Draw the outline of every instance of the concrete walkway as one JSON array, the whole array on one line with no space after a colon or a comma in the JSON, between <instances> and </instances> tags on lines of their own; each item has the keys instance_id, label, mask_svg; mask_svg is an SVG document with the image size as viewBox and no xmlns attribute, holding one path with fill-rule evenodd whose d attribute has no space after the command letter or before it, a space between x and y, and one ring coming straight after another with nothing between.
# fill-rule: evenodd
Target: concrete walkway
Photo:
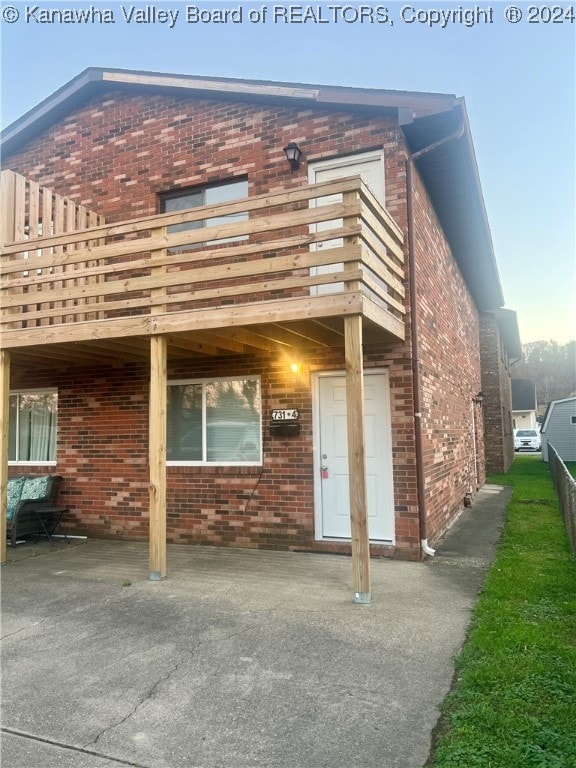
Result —
<instances>
[{"instance_id":1,"label":"concrete walkway","mask_svg":"<svg viewBox=\"0 0 576 768\"><path fill-rule=\"evenodd\" d=\"M2 569L2 764L11 768L116 768L121 765L158 768L421 768L428 758L432 730L453 675L453 660L463 642L473 606L500 533L511 490L487 485L449 533L435 558L423 563L372 560L372 606L352 604L350 558L337 556L168 546L169 578L156 584L147 580L147 545L137 543L90 541L45 546L23 545L15 559Z\"/></svg>"}]
</instances>

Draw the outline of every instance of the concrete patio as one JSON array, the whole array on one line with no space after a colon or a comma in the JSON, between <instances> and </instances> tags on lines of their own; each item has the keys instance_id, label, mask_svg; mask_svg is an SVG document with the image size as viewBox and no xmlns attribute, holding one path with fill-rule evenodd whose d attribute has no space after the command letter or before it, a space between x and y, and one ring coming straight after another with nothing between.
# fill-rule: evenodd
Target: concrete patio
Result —
<instances>
[{"instance_id":1,"label":"concrete patio","mask_svg":"<svg viewBox=\"0 0 576 768\"><path fill-rule=\"evenodd\" d=\"M422 563L372 559L372 605L352 604L350 558L338 556L174 546L168 546L168 578L161 582L148 582L148 545L131 542L80 540L30 543L9 551L9 562L2 570L2 763L13 768L99 768L121 766L160 768L419 768L426 762L441 702L451 685L454 659L464 640L472 608L498 541L511 490L486 485L442 542L435 558Z\"/></svg>"}]
</instances>

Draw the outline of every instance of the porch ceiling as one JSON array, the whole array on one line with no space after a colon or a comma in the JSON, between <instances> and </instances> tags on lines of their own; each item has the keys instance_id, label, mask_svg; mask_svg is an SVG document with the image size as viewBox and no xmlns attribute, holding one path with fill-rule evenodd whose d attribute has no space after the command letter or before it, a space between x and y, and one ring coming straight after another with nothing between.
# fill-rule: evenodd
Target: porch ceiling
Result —
<instances>
[{"instance_id":1,"label":"porch ceiling","mask_svg":"<svg viewBox=\"0 0 576 768\"><path fill-rule=\"evenodd\" d=\"M294 355L315 349L344 347L344 317L276 323L266 323L241 327L217 328L206 331L188 331L168 335L168 356L170 360L238 355L274 354L281 355ZM150 361L150 348L149 337L127 337L123 339L108 339L44 344L11 349L11 360L15 370L32 370L94 365L115 365L126 362ZM364 344L399 342L398 338L381 327L366 316L363 320Z\"/></svg>"}]
</instances>

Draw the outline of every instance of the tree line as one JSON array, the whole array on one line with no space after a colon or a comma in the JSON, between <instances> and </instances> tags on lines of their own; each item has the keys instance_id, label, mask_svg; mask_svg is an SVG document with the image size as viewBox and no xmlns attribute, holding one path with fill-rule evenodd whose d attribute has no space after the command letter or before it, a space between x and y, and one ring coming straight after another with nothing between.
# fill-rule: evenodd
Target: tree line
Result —
<instances>
[{"instance_id":1,"label":"tree line","mask_svg":"<svg viewBox=\"0 0 576 768\"><path fill-rule=\"evenodd\" d=\"M522 344L523 359L512 366L512 378L517 379L529 379L534 381L536 385L537 403L540 411L551 401L565 398L576 394L576 341L572 340L564 344L551 340L541 340Z\"/></svg>"}]
</instances>

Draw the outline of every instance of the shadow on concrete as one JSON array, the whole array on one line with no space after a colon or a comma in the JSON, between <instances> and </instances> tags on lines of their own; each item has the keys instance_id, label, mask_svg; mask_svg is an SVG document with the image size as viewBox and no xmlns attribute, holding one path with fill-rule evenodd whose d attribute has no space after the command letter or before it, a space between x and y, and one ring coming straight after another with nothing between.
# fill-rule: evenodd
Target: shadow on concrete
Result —
<instances>
[{"instance_id":1,"label":"shadow on concrete","mask_svg":"<svg viewBox=\"0 0 576 768\"><path fill-rule=\"evenodd\" d=\"M26 558L21 548L3 570L2 676L3 716L2 762L12 768L100 768L125 765L154 768L420 768L426 763L441 701L451 685L454 658L464 641L473 605L498 541L509 496L508 489L487 486L440 543L436 557L423 563L372 560L372 605L363 607L352 603L350 558L325 555L168 546L169 577L160 583L147 581L147 544L133 542L78 540L33 543Z\"/></svg>"}]
</instances>

